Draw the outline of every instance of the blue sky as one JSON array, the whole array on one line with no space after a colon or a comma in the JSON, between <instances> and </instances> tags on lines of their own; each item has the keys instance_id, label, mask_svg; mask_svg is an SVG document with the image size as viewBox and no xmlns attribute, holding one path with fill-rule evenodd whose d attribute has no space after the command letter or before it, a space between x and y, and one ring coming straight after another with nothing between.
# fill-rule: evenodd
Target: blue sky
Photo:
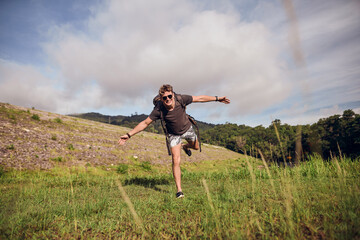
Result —
<instances>
[{"instance_id":1,"label":"blue sky","mask_svg":"<svg viewBox=\"0 0 360 240\"><path fill-rule=\"evenodd\" d=\"M209 95L228 96L232 101L229 106L218 103L192 104L188 107L188 112L199 120L214 123L228 122L253 126L261 125L268 126L274 118L293 125L313 123L321 118L340 113L349 108L360 114L360 0L271 0L204 1L198 0L176 0L132 1L110 0L106 1L92 0L57 1L41 0L0 1L0 102L4 102L63 114L87 112L98 112L112 115L149 114L152 109L152 98L163 83L173 84L176 92L191 95Z\"/></svg>"}]
</instances>

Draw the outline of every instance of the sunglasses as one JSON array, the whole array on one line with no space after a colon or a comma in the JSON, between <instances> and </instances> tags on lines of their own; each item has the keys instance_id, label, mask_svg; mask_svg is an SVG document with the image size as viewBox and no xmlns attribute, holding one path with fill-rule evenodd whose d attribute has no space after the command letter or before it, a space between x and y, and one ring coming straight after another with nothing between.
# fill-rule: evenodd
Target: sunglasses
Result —
<instances>
[{"instance_id":1,"label":"sunglasses","mask_svg":"<svg viewBox=\"0 0 360 240\"><path fill-rule=\"evenodd\" d=\"M170 95L164 96L161 98L165 101L168 99L166 98L172 99L173 95L171 93Z\"/></svg>"}]
</instances>

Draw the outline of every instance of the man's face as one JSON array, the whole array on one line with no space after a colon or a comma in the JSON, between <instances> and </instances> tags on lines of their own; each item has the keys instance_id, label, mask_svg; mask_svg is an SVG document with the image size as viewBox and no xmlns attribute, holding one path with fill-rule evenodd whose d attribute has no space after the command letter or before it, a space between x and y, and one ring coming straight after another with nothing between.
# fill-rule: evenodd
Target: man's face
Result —
<instances>
[{"instance_id":1,"label":"man's face","mask_svg":"<svg viewBox=\"0 0 360 240\"><path fill-rule=\"evenodd\" d=\"M161 101L162 101L164 105L168 106L172 106L174 99L174 97L173 92L168 91L164 93L161 97Z\"/></svg>"}]
</instances>

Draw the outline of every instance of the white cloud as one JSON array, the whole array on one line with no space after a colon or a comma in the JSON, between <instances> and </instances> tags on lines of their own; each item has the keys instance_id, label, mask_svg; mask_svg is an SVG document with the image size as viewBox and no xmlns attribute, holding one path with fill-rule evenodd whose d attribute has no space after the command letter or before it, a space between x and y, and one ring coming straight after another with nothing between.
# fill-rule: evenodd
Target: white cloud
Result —
<instances>
[{"instance_id":1,"label":"white cloud","mask_svg":"<svg viewBox=\"0 0 360 240\"><path fill-rule=\"evenodd\" d=\"M150 3L142 0L126 1L110 0L91 7L91 15L85 20L84 29L79 29L80 24L57 25L48 30L48 41L42 46L49 60L46 64L56 72L50 75L38 70L39 67L4 61L0 62L0 100L63 113L89 111L106 108L116 110L116 114L140 113L150 113L152 106L152 98L162 83L171 83L177 92L195 95L205 94L209 95L228 96L233 102L229 105L210 104L191 106L193 112L200 113L202 120L210 119L219 122L238 122L245 115L258 117L266 110L269 115L269 109L275 109L285 117L289 115L290 122L293 113L300 116L309 109L319 109L328 106L357 100L360 93L359 43L357 1L293 1L299 21L299 34L307 65L306 69L295 69L291 62L291 53L287 40L288 27L284 10L280 1L235 2L227 1L221 8L218 1L195 1L155 0Z\"/></svg>"},{"instance_id":2,"label":"white cloud","mask_svg":"<svg viewBox=\"0 0 360 240\"><path fill-rule=\"evenodd\" d=\"M29 65L23 65L4 60L0 60L0 101L27 107L34 107L39 109L67 114L77 112L84 110L93 108L98 109L110 103L105 101L104 99L102 89L98 87L96 83L88 84L80 89L71 92L62 90L61 84L58 80L48 77L46 73ZM111 104L117 107L121 107L121 104Z\"/></svg>"},{"instance_id":3,"label":"white cloud","mask_svg":"<svg viewBox=\"0 0 360 240\"><path fill-rule=\"evenodd\" d=\"M322 103L316 107L343 103L357 100L360 93L360 84L359 80L360 70L359 64L360 60L360 47L359 43L360 39L359 10L360 4L356 1L342 1L331 0L327 1L312 1L296 2L298 11L300 31L304 52L307 62L307 72L306 81L314 95L314 104Z\"/></svg>"},{"instance_id":4,"label":"white cloud","mask_svg":"<svg viewBox=\"0 0 360 240\"><path fill-rule=\"evenodd\" d=\"M201 11L189 2L169 1L154 1L150 6L142 1L109 1L109 5L97 12L89 22L90 35L74 31L70 28L57 29L58 35L47 46L47 51L52 60L67 80L66 91L74 92L92 82L96 81L103 94L99 96L101 102L117 102L126 103L125 99L148 97L151 106L151 97L162 83L172 83L177 91L194 94L228 95L232 100L230 108L233 115L257 112L284 99L289 91L289 85L285 80L282 65L278 58L278 47L270 43L271 33L260 22L243 22L235 12L226 14L215 11Z\"/></svg>"},{"instance_id":5,"label":"white cloud","mask_svg":"<svg viewBox=\"0 0 360 240\"><path fill-rule=\"evenodd\" d=\"M57 103L60 93L51 85L50 80L43 76L41 73L31 66L27 65L21 65L3 60L0 60L0 100L4 102L29 107L34 107L47 110L56 110L58 106Z\"/></svg>"},{"instance_id":6,"label":"white cloud","mask_svg":"<svg viewBox=\"0 0 360 240\"><path fill-rule=\"evenodd\" d=\"M286 123L291 125L306 124L311 124L316 123L319 119L324 118L337 114L342 115L342 114L344 110L342 109L337 105L333 105L333 106L325 108L322 108L318 110L314 111L308 111L307 107L296 109L291 109L287 110L289 114L283 114L284 118L280 118L283 123Z\"/></svg>"},{"instance_id":7,"label":"white cloud","mask_svg":"<svg viewBox=\"0 0 360 240\"><path fill-rule=\"evenodd\" d=\"M293 1L298 21L300 41L303 56L305 56L306 64L303 68L291 69L291 61L288 62L290 72L289 76L295 87L291 93L292 97L283 102L281 107L274 114L279 115L284 122L298 123L302 122L315 122L322 117L327 117L326 114L341 114L344 109L338 107L337 111L326 111L318 109L325 109L330 110L326 106L344 106L346 103L358 101L360 94L360 69L359 65L360 59L360 47L359 43L360 39L359 11L360 3L357 1L340 1L336 0L322 1ZM274 34L278 33L278 37L275 41L285 41L288 39L282 38L292 31L290 23L283 20L276 7L276 3L268 3L260 2L258 8L254 12L260 15L260 10L269 9L277 9L276 11L267 11L275 14L259 16ZM289 56L291 52L286 43L282 53L285 58ZM311 110L311 113L306 111Z\"/></svg>"}]
</instances>

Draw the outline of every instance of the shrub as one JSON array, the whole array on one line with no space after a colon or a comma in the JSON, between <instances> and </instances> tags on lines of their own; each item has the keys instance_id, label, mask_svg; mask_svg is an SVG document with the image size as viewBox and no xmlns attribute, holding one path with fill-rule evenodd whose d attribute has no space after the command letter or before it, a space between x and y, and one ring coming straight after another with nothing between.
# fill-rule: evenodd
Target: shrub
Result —
<instances>
[{"instance_id":1,"label":"shrub","mask_svg":"<svg viewBox=\"0 0 360 240\"><path fill-rule=\"evenodd\" d=\"M128 172L128 165L126 164L119 164L116 169L116 172L122 174L127 174Z\"/></svg>"},{"instance_id":2,"label":"shrub","mask_svg":"<svg viewBox=\"0 0 360 240\"><path fill-rule=\"evenodd\" d=\"M38 121L40 120L40 118L38 114L33 114L31 118Z\"/></svg>"},{"instance_id":3,"label":"shrub","mask_svg":"<svg viewBox=\"0 0 360 240\"><path fill-rule=\"evenodd\" d=\"M54 122L58 123L62 123L62 120L60 118L56 118L55 117Z\"/></svg>"},{"instance_id":4,"label":"shrub","mask_svg":"<svg viewBox=\"0 0 360 240\"><path fill-rule=\"evenodd\" d=\"M151 170L151 163L147 161L141 163L141 167L146 170L149 171Z\"/></svg>"},{"instance_id":5,"label":"shrub","mask_svg":"<svg viewBox=\"0 0 360 240\"><path fill-rule=\"evenodd\" d=\"M13 144L10 145L9 146L8 144L7 149L12 150L16 149L15 148Z\"/></svg>"},{"instance_id":6,"label":"shrub","mask_svg":"<svg viewBox=\"0 0 360 240\"><path fill-rule=\"evenodd\" d=\"M55 135L56 134L52 135L51 139L55 141L57 140L57 136Z\"/></svg>"},{"instance_id":7,"label":"shrub","mask_svg":"<svg viewBox=\"0 0 360 240\"><path fill-rule=\"evenodd\" d=\"M75 150L74 146L72 145L74 144L68 144L68 146L67 146L69 150Z\"/></svg>"},{"instance_id":8,"label":"shrub","mask_svg":"<svg viewBox=\"0 0 360 240\"><path fill-rule=\"evenodd\" d=\"M62 157L57 157L55 158L51 158L52 161L61 162L62 162Z\"/></svg>"}]
</instances>

